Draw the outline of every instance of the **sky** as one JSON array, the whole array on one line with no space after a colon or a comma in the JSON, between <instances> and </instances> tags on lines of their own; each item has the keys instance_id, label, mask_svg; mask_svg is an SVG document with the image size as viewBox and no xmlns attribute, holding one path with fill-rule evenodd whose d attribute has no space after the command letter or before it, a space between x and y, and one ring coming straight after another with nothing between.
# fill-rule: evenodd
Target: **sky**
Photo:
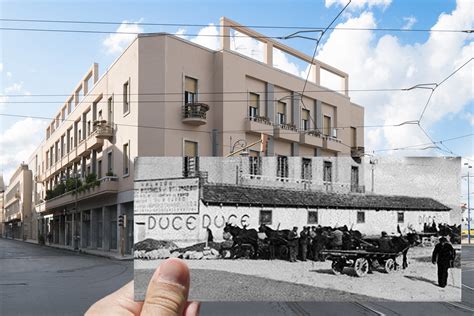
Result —
<instances>
[{"instance_id":1,"label":"sky","mask_svg":"<svg viewBox=\"0 0 474 316\"><path fill-rule=\"evenodd\" d=\"M438 83L474 56L474 34L434 32L346 31L340 28L393 28L410 30L419 29L474 29L474 0L354 0L334 23L335 30L329 30L322 38L315 58L349 73L349 89L379 89L408 88L417 84ZM27 116L53 117L67 97L39 97L34 94L70 94L92 63L97 61L101 75L133 39L134 35L14 31L0 30L0 114L21 115L26 117L0 116L0 170L6 182L20 162L25 161L44 137L46 124L51 121L32 118ZM136 32L169 32L213 49L219 49L219 38L208 36L218 34L219 17L225 16L243 25L304 26L324 28L341 10L348 0L278 1L85 1L0 1L1 19L37 19L152 23L197 24L208 25L203 27L178 26L155 26L134 24L110 25L65 24L0 21L0 28L44 28ZM474 125L473 60L435 90L423 115L421 124L433 140L437 141L472 134ZM447 155L447 150L471 160L463 160L474 166L473 136L444 142L440 147L445 151L427 146L415 146L415 150L383 150L431 143L418 126L406 124L399 127L365 128L365 151L377 155ZM431 91L424 88L401 92L349 91L350 100L365 107L365 125L392 125L419 119ZM307 65L276 51L275 65L293 74L306 77ZM263 48L257 41L235 36L230 43L240 53L259 58ZM315 41L294 38L281 41L312 56L315 46ZM296 30L269 28L256 30L268 36L285 36ZM332 87L332 78L323 78L325 85Z\"/></svg>"}]
</instances>

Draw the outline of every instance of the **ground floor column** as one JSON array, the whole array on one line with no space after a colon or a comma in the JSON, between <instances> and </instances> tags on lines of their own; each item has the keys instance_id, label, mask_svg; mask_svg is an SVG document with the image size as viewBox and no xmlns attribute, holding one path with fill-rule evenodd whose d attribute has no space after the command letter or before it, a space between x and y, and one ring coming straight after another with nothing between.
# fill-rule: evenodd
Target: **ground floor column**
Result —
<instances>
[{"instance_id":1,"label":"ground floor column","mask_svg":"<svg viewBox=\"0 0 474 316\"><path fill-rule=\"evenodd\" d=\"M103 227L103 241L102 248L107 251L110 250L111 240L110 236L111 238L110 215L110 208L108 207L102 207Z\"/></svg>"}]
</instances>

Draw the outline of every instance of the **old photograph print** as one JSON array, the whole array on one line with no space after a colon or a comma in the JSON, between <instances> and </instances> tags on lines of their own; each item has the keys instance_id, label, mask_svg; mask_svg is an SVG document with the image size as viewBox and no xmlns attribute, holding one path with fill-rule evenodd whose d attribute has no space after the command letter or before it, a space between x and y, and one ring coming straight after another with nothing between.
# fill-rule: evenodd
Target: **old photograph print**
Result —
<instances>
[{"instance_id":1,"label":"old photograph print","mask_svg":"<svg viewBox=\"0 0 474 316\"><path fill-rule=\"evenodd\" d=\"M461 216L460 193L461 158L433 158L429 157L361 159L356 161L350 157L264 157L241 155L237 157L140 157L135 160L134 204L134 265L135 299L143 301L148 283L155 269L168 257L185 259L191 270L190 300L211 301L461 301L460 232Z\"/></svg>"}]
</instances>

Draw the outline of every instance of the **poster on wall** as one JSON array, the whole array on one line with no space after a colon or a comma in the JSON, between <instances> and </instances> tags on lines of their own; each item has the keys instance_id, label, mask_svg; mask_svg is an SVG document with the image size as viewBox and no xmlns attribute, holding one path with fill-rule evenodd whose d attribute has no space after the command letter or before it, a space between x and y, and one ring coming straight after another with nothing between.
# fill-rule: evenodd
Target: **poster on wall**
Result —
<instances>
[{"instance_id":1,"label":"poster on wall","mask_svg":"<svg viewBox=\"0 0 474 316\"><path fill-rule=\"evenodd\" d=\"M460 262L461 222L459 173L461 167L460 158L380 158L375 165L364 160L356 161L349 157L326 158L276 157L197 157L190 166L183 157L139 157L135 162L134 197L134 268L135 300L143 300L150 277L163 260L173 257L185 260L191 271L190 300L213 301L461 301L461 271ZM438 277L438 269L447 269L449 278ZM284 182L278 170L286 170ZM231 293L227 290L236 286L242 288ZM447 261L450 267L442 266Z\"/></svg>"}]
</instances>

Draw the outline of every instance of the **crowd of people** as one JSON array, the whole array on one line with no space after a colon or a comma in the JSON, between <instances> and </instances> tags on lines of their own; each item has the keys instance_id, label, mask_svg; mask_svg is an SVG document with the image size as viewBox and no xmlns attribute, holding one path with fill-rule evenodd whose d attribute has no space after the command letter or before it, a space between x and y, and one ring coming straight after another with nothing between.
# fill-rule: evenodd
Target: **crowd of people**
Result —
<instances>
[{"instance_id":1,"label":"crowd of people","mask_svg":"<svg viewBox=\"0 0 474 316\"><path fill-rule=\"evenodd\" d=\"M319 226L304 226L300 233L298 235L298 227L294 227L288 234L289 260L291 262L296 262L298 259L302 261L312 260L315 261L324 261L324 257L320 255L320 251L327 249L352 249L353 235L349 231L346 226L339 228L332 229Z\"/></svg>"}]
</instances>

